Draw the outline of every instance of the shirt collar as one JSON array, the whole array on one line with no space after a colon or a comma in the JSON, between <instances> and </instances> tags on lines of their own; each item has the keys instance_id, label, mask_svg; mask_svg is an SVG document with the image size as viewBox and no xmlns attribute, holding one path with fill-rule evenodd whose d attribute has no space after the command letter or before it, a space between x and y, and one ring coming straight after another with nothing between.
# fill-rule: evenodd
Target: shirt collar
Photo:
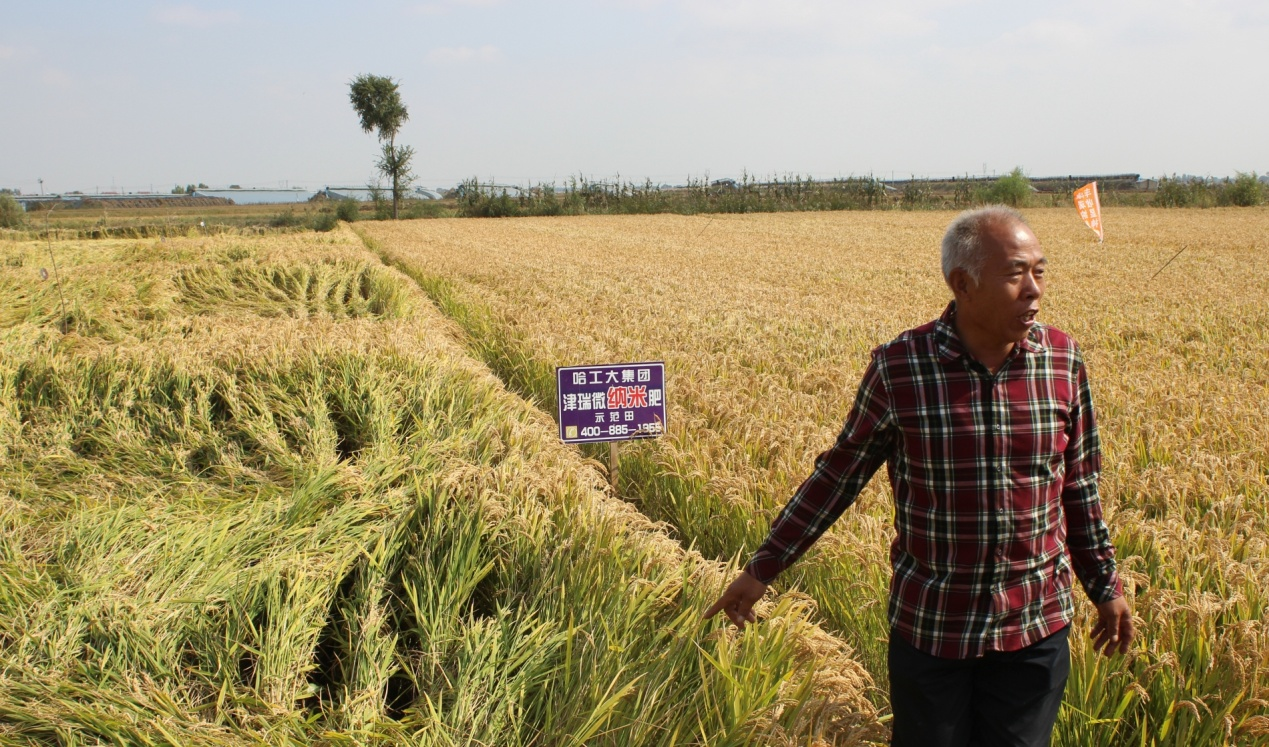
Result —
<instances>
[{"instance_id":1,"label":"shirt collar","mask_svg":"<svg viewBox=\"0 0 1269 747\"><path fill-rule=\"evenodd\" d=\"M956 331L954 321L956 310L956 303L953 299L935 322L935 337L940 358L948 363L968 354ZM1032 328L1027 337L1018 343L1010 357L1016 354L1018 350L1033 354L1043 353L1046 348L1043 342L1043 325L1037 323Z\"/></svg>"}]
</instances>

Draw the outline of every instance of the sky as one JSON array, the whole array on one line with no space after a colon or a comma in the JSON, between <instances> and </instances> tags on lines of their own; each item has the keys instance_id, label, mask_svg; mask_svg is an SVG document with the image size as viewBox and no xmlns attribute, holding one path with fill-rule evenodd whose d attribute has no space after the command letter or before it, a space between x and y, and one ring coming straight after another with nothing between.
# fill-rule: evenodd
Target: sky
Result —
<instances>
[{"instance_id":1,"label":"sky","mask_svg":"<svg viewBox=\"0 0 1269 747\"><path fill-rule=\"evenodd\" d=\"M0 28L0 186L36 192L169 190L176 184L306 187L365 184L375 179L376 140L362 131L348 98L349 82L363 72L396 79L410 115L397 140L416 148L417 185L444 188L470 177L507 184L563 182L571 176L681 184L689 178L874 175L882 178L994 174L1020 167L1031 176L1110 173L1232 175L1237 171L1269 172L1269 4L1259 0L1140 0L1043 2L922 0L425 0L421 2L90 2L6 3Z\"/></svg>"}]
</instances>

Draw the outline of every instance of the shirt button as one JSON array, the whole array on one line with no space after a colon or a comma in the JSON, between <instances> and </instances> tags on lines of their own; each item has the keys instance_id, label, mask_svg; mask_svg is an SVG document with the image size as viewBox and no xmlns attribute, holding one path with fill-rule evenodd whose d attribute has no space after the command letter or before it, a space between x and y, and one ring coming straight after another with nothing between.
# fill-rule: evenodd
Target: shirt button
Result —
<instances>
[{"instance_id":1,"label":"shirt button","mask_svg":"<svg viewBox=\"0 0 1269 747\"><path fill-rule=\"evenodd\" d=\"M999 558L1003 557L1004 553L1004 549L1002 548L997 548L995 552L996 557Z\"/></svg>"}]
</instances>

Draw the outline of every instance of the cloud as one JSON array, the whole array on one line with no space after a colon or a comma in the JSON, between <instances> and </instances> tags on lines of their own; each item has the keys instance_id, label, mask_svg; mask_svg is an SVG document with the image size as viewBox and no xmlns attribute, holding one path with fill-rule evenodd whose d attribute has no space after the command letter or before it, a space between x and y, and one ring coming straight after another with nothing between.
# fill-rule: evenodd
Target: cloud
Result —
<instances>
[{"instance_id":1,"label":"cloud","mask_svg":"<svg viewBox=\"0 0 1269 747\"><path fill-rule=\"evenodd\" d=\"M500 51L492 45L485 45L478 47L443 47L431 49L427 56L427 60L434 64L450 64L472 62L479 62L486 63L498 61L501 56Z\"/></svg>"},{"instance_id":2,"label":"cloud","mask_svg":"<svg viewBox=\"0 0 1269 747\"><path fill-rule=\"evenodd\" d=\"M5 44L0 44L0 62L11 61L16 62L26 60L30 60L38 57L37 48L28 44L13 45Z\"/></svg>"},{"instance_id":3,"label":"cloud","mask_svg":"<svg viewBox=\"0 0 1269 747\"><path fill-rule=\"evenodd\" d=\"M480 8L493 7L502 4L502 0L441 0L434 2L425 2L408 7L407 12L416 15L430 16L443 15L456 8Z\"/></svg>"},{"instance_id":4,"label":"cloud","mask_svg":"<svg viewBox=\"0 0 1269 747\"><path fill-rule=\"evenodd\" d=\"M154 16L158 22L168 25L185 26L202 28L211 26L236 23L242 19L236 10L205 10L190 4L184 5L168 6L155 9Z\"/></svg>"},{"instance_id":5,"label":"cloud","mask_svg":"<svg viewBox=\"0 0 1269 747\"><path fill-rule=\"evenodd\" d=\"M60 88L67 88L72 84L73 80L69 74L57 68L47 68L41 74L40 79L45 85L54 86Z\"/></svg>"},{"instance_id":6,"label":"cloud","mask_svg":"<svg viewBox=\"0 0 1269 747\"><path fill-rule=\"evenodd\" d=\"M1095 25L1078 24L1065 19L1042 18L1015 29L1008 30L1000 36L999 42L1021 47L1070 49L1086 47L1105 38L1104 32Z\"/></svg>"},{"instance_id":7,"label":"cloud","mask_svg":"<svg viewBox=\"0 0 1269 747\"><path fill-rule=\"evenodd\" d=\"M928 36L938 28L931 16L948 7L951 0L892 0L886 3L849 3L838 0L787 0L777 3L760 0L686 0L679 8L704 27L763 36L775 31L788 35L852 42Z\"/></svg>"}]
</instances>

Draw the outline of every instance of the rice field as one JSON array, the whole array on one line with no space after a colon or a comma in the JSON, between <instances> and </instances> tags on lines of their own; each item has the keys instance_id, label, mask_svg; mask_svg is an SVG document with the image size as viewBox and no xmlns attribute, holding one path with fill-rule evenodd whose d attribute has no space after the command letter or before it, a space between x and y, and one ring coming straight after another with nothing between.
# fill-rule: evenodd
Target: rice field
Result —
<instances>
[{"instance_id":1,"label":"rice field","mask_svg":"<svg viewBox=\"0 0 1269 747\"><path fill-rule=\"evenodd\" d=\"M414 279L386 264L346 227L327 234L199 237L137 241L0 242L0 743L27 745L417 744L422 745L852 745L885 740L885 720L869 697L873 683L853 649L820 626L813 599L799 592L773 596L762 610L766 622L741 634L699 616L736 568L678 543L663 526L612 495L599 465L559 443L550 416L515 394L463 346L464 331L440 313ZM50 250L64 285L64 312L51 272Z\"/></svg>"},{"instance_id":2,"label":"rice field","mask_svg":"<svg viewBox=\"0 0 1269 747\"><path fill-rule=\"evenodd\" d=\"M681 545L717 561L743 559L764 537L770 521L841 427L871 348L939 314L949 297L938 269L937 244L952 213L880 211L753 215L584 217L359 225L357 229L385 262L411 277L466 334L466 344L505 384L547 413L554 408L554 366L634 360L665 360L670 427L664 439L623 446L617 495L652 521L664 522ZM1085 350L1104 443L1103 501L1140 637L1129 656L1100 659L1087 643L1091 606L1081 596L1072 642L1073 670L1054 740L1063 745L1182 745L1269 744L1269 269L1269 210L1161 210L1121 208L1106 210L1107 242L1099 246L1072 210L1038 209L1027 213L1050 259L1048 290L1040 320L1069 331ZM846 643L872 679L867 700L885 714L885 606L892 507L882 472L855 505L804 559L777 582L779 589L805 595L819 625Z\"/></svg>"}]
</instances>

